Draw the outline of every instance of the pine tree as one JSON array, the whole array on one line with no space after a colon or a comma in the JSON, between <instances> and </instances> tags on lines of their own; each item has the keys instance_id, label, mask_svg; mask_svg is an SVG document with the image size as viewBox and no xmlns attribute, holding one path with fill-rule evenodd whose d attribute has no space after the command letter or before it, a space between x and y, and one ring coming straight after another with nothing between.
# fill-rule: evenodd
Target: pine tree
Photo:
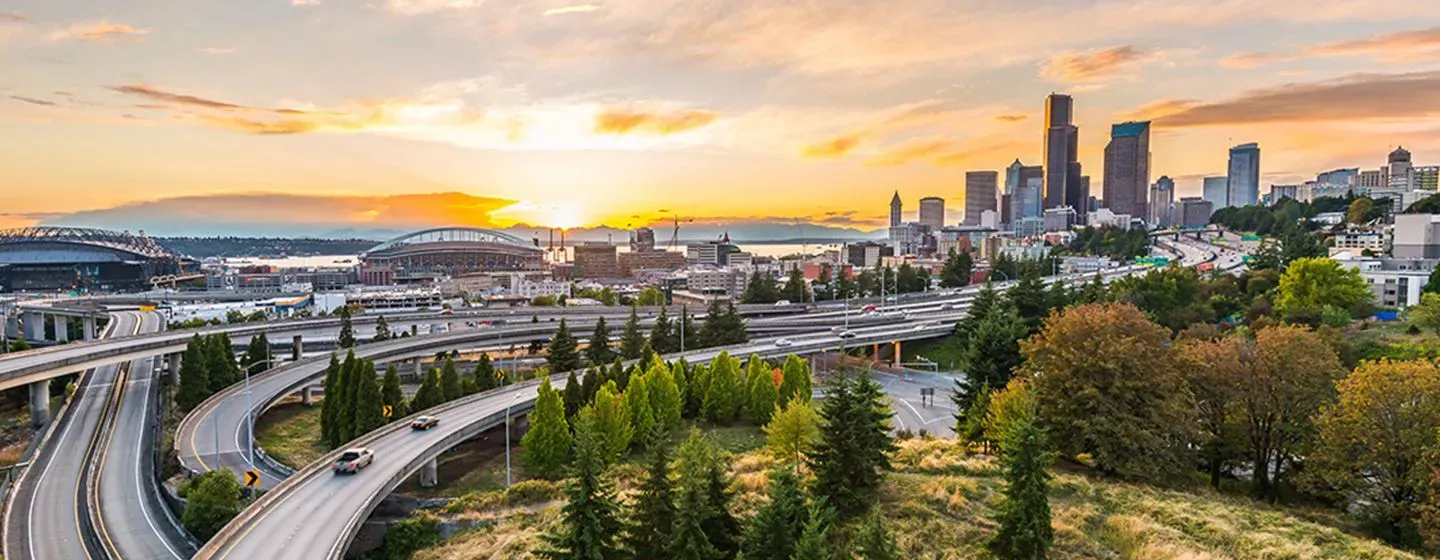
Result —
<instances>
[{"instance_id":1,"label":"pine tree","mask_svg":"<svg viewBox=\"0 0 1440 560\"><path fill-rule=\"evenodd\" d=\"M357 412L363 405L361 398L361 389L362 381L366 374L365 365L366 360L362 359L347 360L350 364L351 368L346 375L344 388L346 401L346 406L343 410L342 427L345 442L359 437L362 433L357 422L358 416ZM353 351L349 354L353 359ZM373 376L373 370L369 374Z\"/></svg>"},{"instance_id":2,"label":"pine tree","mask_svg":"<svg viewBox=\"0 0 1440 560\"><path fill-rule=\"evenodd\" d=\"M1000 303L1001 296L993 288L992 283L986 282L971 301L968 312L956 324L955 335L966 341L974 331L980 320L990 315L990 310Z\"/></svg>"},{"instance_id":3,"label":"pine tree","mask_svg":"<svg viewBox=\"0 0 1440 560\"><path fill-rule=\"evenodd\" d=\"M1011 427L1005 438L1003 475L1007 483L1004 500L999 507L996 520L999 527L988 544L989 549L1001 558L1009 560L1026 560L1043 559L1053 541L1050 506L1048 502L1048 483L1051 477L1048 471L1055 455L1046 450L1045 435L1032 419Z\"/></svg>"},{"instance_id":4,"label":"pine tree","mask_svg":"<svg viewBox=\"0 0 1440 560\"><path fill-rule=\"evenodd\" d=\"M674 529L675 520L677 516L674 486L669 473L669 447L657 432L649 435L652 441L652 452L645 479L641 483L631 505L631 513L624 541L627 549L635 559L666 558L668 544Z\"/></svg>"},{"instance_id":5,"label":"pine tree","mask_svg":"<svg viewBox=\"0 0 1440 560\"><path fill-rule=\"evenodd\" d=\"M352 439L354 414L353 393L350 388L354 370L356 366L353 351L350 351L340 365L336 390L333 395L327 394L327 406L333 405L334 409L332 418L335 422L331 447L337 447Z\"/></svg>"},{"instance_id":6,"label":"pine tree","mask_svg":"<svg viewBox=\"0 0 1440 560\"><path fill-rule=\"evenodd\" d=\"M392 364L387 367L381 389L381 400L383 405L391 407L392 413L390 419L398 419L408 415L405 398L397 368Z\"/></svg>"},{"instance_id":7,"label":"pine tree","mask_svg":"<svg viewBox=\"0 0 1440 560\"><path fill-rule=\"evenodd\" d=\"M575 435L575 458L566 490L567 502L562 511L560 524L556 532L543 537L544 547L537 555L555 560L619 560L625 556L617 543L623 527L613 486L603 474L608 462L604 460L604 444L589 413L578 414ZM566 448L569 442L569 431L564 425L562 405L546 380L542 386L542 399L547 392L551 394L549 408L554 421L559 422L557 435L564 435ZM530 448L526 450L527 465L530 458ZM532 426L530 434L537 428Z\"/></svg>"},{"instance_id":8,"label":"pine tree","mask_svg":"<svg viewBox=\"0 0 1440 560\"><path fill-rule=\"evenodd\" d=\"M758 269L752 272L742 297L742 302L749 304L766 304L775 303L778 298L778 291L774 279L767 273L762 273Z\"/></svg>"},{"instance_id":9,"label":"pine tree","mask_svg":"<svg viewBox=\"0 0 1440 560\"><path fill-rule=\"evenodd\" d=\"M615 353L610 346L610 331L602 315L597 321L585 351L587 359L593 364L601 365L610 363L615 358Z\"/></svg>"},{"instance_id":10,"label":"pine tree","mask_svg":"<svg viewBox=\"0 0 1440 560\"><path fill-rule=\"evenodd\" d=\"M252 336L246 347L240 366L241 372L247 372L251 375L256 375L274 367L269 361L271 357L268 340L264 332Z\"/></svg>"},{"instance_id":11,"label":"pine tree","mask_svg":"<svg viewBox=\"0 0 1440 560\"><path fill-rule=\"evenodd\" d=\"M964 404L962 394L959 390L953 391L951 398L958 412L954 416L956 420L955 430L958 436L972 443L982 443L988 448L988 443L984 436L984 421L989 409L993 391L988 384L982 384L980 389L968 404Z\"/></svg>"},{"instance_id":12,"label":"pine tree","mask_svg":"<svg viewBox=\"0 0 1440 560\"><path fill-rule=\"evenodd\" d=\"M956 380L958 398L955 402L959 410L966 410L979 392L982 386L1004 387L1013 375L1013 370L1023 362L1018 342L1029 334L1025 325L1008 299L995 303L979 320L964 342L964 349L961 354L966 374L963 378Z\"/></svg>"},{"instance_id":13,"label":"pine tree","mask_svg":"<svg viewBox=\"0 0 1440 560\"><path fill-rule=\"evenodd\" d=\"M688 379L688 389L684 415L689 418L702 418L706 415L703 406L705 397L708 392L710 373L710 368L708 364L702 362L695 365Z\"/></svg>"},{"instance_id":14,"label":"pine tree","mask_svg":"<svg viewBox=\"0 0 1440 560\"><path fill-rule=\"evenodd\" d=\"M341 365L336 354L331 353L330 360L323 383L323 388L325 397L322 401L321 418L321 426L322 438L326 445L333 448L338 438L336 411L339 407L337 402L340 384L340 375Z\"/></svg>"},{"instance_id":15,"label":"pine tree","mask_svg":"<svg viewBox=\"0 0 1440 560\"><path fill-rule=\"evenodd\" d=\"M801 398L807 401L811 400L812 390L811 374L808 365L804 360L791 353L786 359L782 367L782 379L778 394L777 402L787 403L797 397Z\"/></svg>"},{"instance_id":16,"label":"pine tree","mask_svg":"<svg viewBox=\"0 0 1440 560\"><path fill-rule=\"evenodd\" d=\"M577 348L577 341L567 327L565 318L561 317L556 332L551 340L546 357L547 364L552 372L559 373L580 369L580 359Z\"/></svg>"},{"instance_id":17,"label":"pine tree","mask_svg":"<svg viewBox=\"0 0 1440 560\"><path fill-rule=\"evenodd\" d=\"M808 518L806 498L796 475L791 469L773 469L769 474L769 501L760 507L750 522L746 535L744 550L745 558L751 560L788 560L794 555L797 542L800 538Z\"/></svg>"},{"instance_id":18,"label":"pine tree","mask_svg":"<svg viewBox=\"0 0 1440 560\"><path fill-rule=\"evenodd\" d=\"M688 307L682 306L680 317L677 324L676 342L675 351L679 351L692 350L704 347L701 332L704 329L697 329L694 324L693 315L688 312Z\"/></svg>"},{"instance_id":19,"label":"pine tree","mask_svg":"<svg viewBox=\"0 0 1440 560\"><path fill-rule=\"evenodd\" d=\"M388 340L392 338L387 321L384 315L380 315L377 319L375 327L375 334L372 340L376 342Z\"/></svg>"},{"instance_id":20,"label":"pine tree","mask_svg":"<svg viewBox=\"0 0 1440 560\"><path fill-rule=\"evenodd\" d=\"M621 356L626 359L636 359L640 357L642 349L646 341L644 334L641 327L636 308L632 307L631 312L623 328L619 344L619 351Z\"/></svg>"},{"instance_id":21,"label":"pine tree","mask_svg":"<svg viewBox=\"0 0 1440 560\"><path fill-rule=\"evenodd\" d=\"M629 403L625 395L617 395L613 381L607 381L597 392L594 404L588 406L596 428L605 445L605 453L604 458L607 465L612 463L623 455L639 432L634 428L629 409Z\"/></svg>"},{"instance_id":22,"label":"pine tree","mask_svg":"<svg viewBox=\"0 0 1440 560\"><path fill-rule=\"evenodd\" d=\"M747 411L752 423L761 426L768 424L775 410L778 400L778 389L769 367L759 360L752 356L750 382L748 389ZM759 364L758 371L755 364Z\"/></svg>"},{"instance_id":23,"label":"pine tree","mask_svg":"<svg viewBox=\"0 0 1440 560\"><path fill-rule=\"evenodd\" d=\"M683 405L678 387L671 367L656 359L651 365L645 377L651 408L658 431L665 432L679 427L682 422L682 409Z\"/></svg>"},{"instance_id":24,"label":"pine tree","mask_svg":"<svg viewBox=\"0 0 1440 560\"><path fill-rule=\"evenodd\" d=\"M941 271L940 286L946 288L955 288L965 286L969 284L973 267L973 260L969 252L951 249Z\"/></svg>"},{"instance_id":25,"label":"pine tree","mask_svg":"<svg viewBox=\"0 0 1440 560\"><path fill-rule=\"evenodd\" d=\"M687 410L690 388L690 378L692 374L687 362L682 358L675 360L671 365L671 372L678 392L682 418L694 417Z\"/></svg>"},{"instance_id":26,"label":"pine tree","mask_svg":"<svg viewBox=\"0 0 1440 560\"><path fill-rule=\"evenodd\" d=\"M812 455L812 465L816 476L815 491L842 516L848 518L865 512L873 502L881 481L881 471L890 467L887 453L892 451L894 446L889 434L889 420L893 415L884 401L884 390L865 373L851 377L838 377L821 405L824 422L820 441Z\"/></svg>"},{"instance_id":27,"label":"pine tree","mask_svg":"<svg viewBox=\"0 0 1440 560\"><path fill-rule=\"evenodd\" d=\"M716 459L714 450L697 429L692 429L689 436L682 444L677 452L678 488L677 516L668 548L669 556L683 560L717 560L723 557L720 551L711 543L709 534L706 529L706 523L711 517L709 502L709 469Z\"/></svg>"},{"instance_id":28,"label":"pine tree","mask_svg":"<svg viewBox=\"0 0 1440 560\"><path fill-rule=\"evenodd\" d=\"M448 402L463 397L464 393L463 385L460 375L453 359L447 356L443 362L441 369L441 386L444 402Z\"/></svg>"},{"instance_id":29,"label":"pine tree","mask_svg":"<svg viewBox=\"0 0 1440 560\"><path fill-rule=\"evenodd\" d=\"M1022 274L1019 282L1007 292L1006 298L1015 305L1018 315L1025 323L1027 327L1027 334L1038 331L1042 323L1049 313L1049 303L1045 288L1039 277L1039 272L1032 269Z\"/></svg>"},{"instance_id":30,"label":"pine tree","mask_svg":"<svg viewBox=\"0 0 1440 560\"><path fill-rule=\"evenodd\" d=\"M732 481L727 472L728 462L717 453L708 466L706 473L706 515L701 524L709 542L720 554L721 558L734 558L739 551L741 531L740 523L733 515L730 510L733 494L728 490Z\"/></svg>"},{"instance_id":31,"label":"pine tree","mask_svg":"<svg viewBox=\"0 0 1440 560\"><path fill-rule=\"evenodd\" d=\"M894 540L885 529L881 515L877 512L871 515L853 543L856 553L857 560L901 560L901 555Z\"/></svg>"},{"instance_id":32,"label":"pine tree","mask_svg":"<svg viewBox=\"0 0 1440 560\"><path fill-rule=\"evenodd\" d=\"M194 335L188 343L182 359L180 373L180 382L178 390L177 403L184 410L191 410L205 400L211 393L210 384L204 346L202 340L198 335Z\"/></svg>"},{"instance_id":33,"label":"pine tree","mask_svg":"<svg viewBox=\"0 0 1440 560\"><path fill-rule=\"evenodd\" d=\"M808 287L805 280L803 270L796 266L789 271L785 284L785 298L794 303L803 303L807 301L813 301L813 296L807 298Z\"/></svg>"},{"instance_id":34,"label":"pine tree","mask_svg":"<svg viewBox=\"0 0 1440 560\"><path fill-rule=\"evenodd\" d=\"M481 353L471 374L471 377L474 381L477 392L484 392L498 387L498 381L493 363L488 353Z\"/></svg>"},{"instance_id":35,"label":"pine tree","mask_svg":"<svg viewBox=\"0 0 1440 560\"><path fill-rule=\"evenodd\" d=\"M577 378L576 372L572 370L568 375L566 385L563 391L563 401L567 420L573 421L575 414L585 405L582 384Z\"/></svg>"},{"instance_id":36,"label":"pine tree","mask_svg":"<svg viewBox=\"0 0 1440 560\"><path fill-rule=\"evenodd\" d=\"M586 370L581 381L581 396L582 403L587 404L593 403L599 387L603 384L604 370L591 367Z\"/></svg>"},{"instance_id":37,"label":"pine tree","mask_svg":"<svg viewBox=\"0 0 1440 560\"><path fill-rule=\"evenodd\" d=\"M361 360L362 369L358 379L358 397L356 402L355 431L354 436L358 437L379 428L387 423L383 409L385 405L373 362L369 360Z\"/></svg>"},{"instance_id":38,"label":"pine tree","mask_svg":"<svg viewBox=\"0 0 1440 560\"><path fill-rule=\"evenodd\" d=\"M571 437L568 425L565 419L562 397L551 385L548 377L542 379L531 420L531 426L522 439L521 444L527 469L545 477L552 477L559 473L570 450ZM586 426L586 446L597 446L584 452L591 455L585 459L591 466L600 460L600 449L594 425Z\"/></svg>"},{"instance_id":39,"label":"pine tree","mask_svg":"<svg viewBox=\"0 0 1440 560\"><path fill-rule=\"evenodd\" d=\"M220 391L234 384L237 380L234 374L238 369L233 352L230 348L228 335L221 332L201 340L204 349L205 363L209 381L209 393L212 394Z\"/></svg>"},{"instance_id":40,"label":"pine tree","mask_svg":"<svg viewBox=\"0 0 1440 560\"><path fill-rule=\"evenodd\" d=\"M340 348L353 348L356 344L353 327L351 310L348 304L341 307L339 313L340 314L341 324L337 342Z\"/></svg>"},{"instance_id":41,"label":"pine tree","mask_svg":"<svg viewBox=\"0 0 1440 560\"><path fill-rule=\"evenodd\" d=\"M835 515L832 509L824 506L817 502L811 506L806 523L796 547L796 551L791 558L795 560L832 560L835 556L828 545L828 533L832 521Z\"/></svg>"},{"instance_id":42,"label":"pine tree","mask_svg":"<svg viewBox=\"0 0 1440 560\"><path fill-rule=\"evenodd\" d=\"M648 384L643 373L632 379L623 396L625 400L634 434L648 435L652 433L656 426L656 422L648 391ZM635 443L648 443L643 437L636 440Z\"/></svg>"},{"instance_id":43,"label":"pine tree","mask_svg":"<svg viewBox=\"0 0 1440 560\"><path fill-rule=\"evenodd\" d=\"M431 368L410 402L409 408L411 413L419 412L439 405L445 402L441 376L438 369Z\"/></svg>"},{"instance_id":44,"label":"pine tree","mask_svg":"<svg viewBox=\"0 0 1440 560\"><path fill-rule=\"evenodd\" d=\"M727 352L721 352L711 363L706 391L702 405L702 413L704 417L713 422L727 422L734 418L738 402L738 394L737 365L735 360L729 356Z\"/></svg>"},{"instance_id":45,"label":"pine tree","mask_svg":"<svg viewBox=\"0 0 1440 560\"><path fill-rule=\"evenodd\" d=\"M662 307L650 332L649 339L649 344L654 351L661 354L668 354L678 351L679 347L672 329L670 320L667 315L667 308Z\"/></svg>"}]
</instances>

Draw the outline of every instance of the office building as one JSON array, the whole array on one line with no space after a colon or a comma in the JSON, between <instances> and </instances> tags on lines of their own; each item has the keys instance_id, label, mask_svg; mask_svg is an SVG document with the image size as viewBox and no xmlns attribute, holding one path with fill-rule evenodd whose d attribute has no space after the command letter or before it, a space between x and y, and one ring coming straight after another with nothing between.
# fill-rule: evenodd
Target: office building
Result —
<instances>
[{"instance_id":1,"label":"office building","mask_svg":"<svg viewBox=\"0 0 1440 560\"><path fill-rule=\"evenodd\" d=\"M1229 206L1244 206L1257 204L1259 200L1260 156L1260 150L1257 143L1248 143L1232 147L1229 152L1227 201Z\"/></svg>"},{"instance_id":2,"label":"office building","mask_svg":"<svg viewBox=\"0 0 1440 560\"><path fill-rule=\"evenodd\" d=\"M1315 182L1327 185L1340 186L1345 186L1356 185L1360 172L1358 168L1349 168L1345 169L1338 169L1325 172L1318 174Z\"/></svg>"},{"instance_id":3,"label":"office building","mask_svg":"<svg viewBox=\"0 0 1440 560\"><path fill-rule=\"evenodd\" d=\"M1147 221L1152 228L1166 228L1172 226L1172 216L1174 200L1175 186L1174 181L1167 176L1161 176L1150 189L1149 214Z\"/></svg>"},{"instance_id":4,"label":"office building","mask_svg":"<svg viewBox=\"0 0 1440 560\"><path fill-rule=\"evenodd\" d=\"M1365 191L1387 187L1388 182L1383 169L1377 170L1370 170L1362 171L1358 174L1355 185Z\"/></svg>"},{"instance_id":5,"label":"office building","mask_svg":"<svg viewBox=\"0 0 1440 560\"><path fill-rule=\"evenodd\" d=\"M1090 192L1090 176L1081 174L1081 166L1078 162L1071 164L1071 171L1067 180L1067 205L1075 209L1082 214L1092 210L1098 206L1096 199ZM1080 185L1078 189L1072 187L1076 184Z\"/></svg>"},{"instance_id":6,"label":"office building","mask_svg":"<svg viewBox=\"0 0 1440 560\"><path fill-rule=\"evenodd\" d=\"M1043 185L1044 209L1050 209L1067 205L1083 211L1085 196L1078 193L1078 181L1081 174L1078 162L1078 129L1073 123L1073 98L1064 94L1051 94L1046 101L1044 130L1043 155L1044 180Z\"/></svg>"},{"instance_id":7,"label":"office building","mask_svg":"<svg viewBox=\"0 0 1440 560\"><path fill-rule=\"evenodd\" d=\"M863 242L845 245L845 262L856 267L875 267L879 265L882 257L893 256L893 248L882 243L870 242Z\"/></svg>"},{"instance_id":8,"label":"office building","mask_svg":"<svg viewBox=\"0 0 1440 560\"><path fill-rule=\"evenodd\" d=\"M999 221L1003 224L1010 224L1013 218L1013 204L1012 200L1013 194L1009 193L1002 193L999 198Z\"/></svg>"},{"instance_id":9,"label":"office building","mask_svg":"<svg viewBox=\"0 0 1440 560\"><path fill-rule=\"evenodd\" d=\"M1180 221L1180 226L1187 228L1201 228L1208 225L1210 216L1213 212L1211 203L1203 198L1197 197L1185 197L1180 200L1176 213Z\"/></svg>"},{"instance_id":10,"label":"office building","mask_svg":"<svg viewBox=\"0 0 1440 560\"><path fill-rule=\"evenodd\" d=\"M987 210L997 211L997 198L996 194L998 179L998 173L994 171L971 171L966 173L965 217L963 224L968 225L979 225L982 213Z\"/></svg>"},{"instance_id":11,"label":"office building","mask_svg":"<svg viewBox=\"0 0 1440 560\"><path fill-rule=\"evenodd\" d=\"M1440 258L1440 214L1402 214L1395 216L1392 244L1392 255L1396 258Z\"/></svg>"},{"instance_id":12,"label":"office building","mask_svg":"<svg viewBox=\"0 0 1440 560\"><path fill-rule=\"evenodd\" d=\"M1229 206L1228 189L1228 177L1224 176L1211 176L1203 178L1203 198L1211 203L1213 209L1225 208Z\"/></svg>"},{"instance_id":13,"label":"office building","mask_svg":"<svg viewBox=\"0 0 1440 560\"><path fill-rule=\"evenodd\" d=\"M943 227L945 222L945 202L943 198L937 197L926 197L919 200L919 222L933 229L937 230Z\"/></svg>"},{"instance_id":14,"label":"office building","mask_svg":"<svg viewBox=\"0 0 1440 560\"><path fill-rule=\"evenodd\" d=\"M1331 238L1331 246L1328 251L1332 257L1345 251L1354 255L1363 255L1367 250L1372 254L1382 254L1386 252L1387 236L1383 231L1374 231L1363 229L1354 229L1333 234Z\"/></svg>"},{"instance_id":15,"label":"office building","mask_svg":"<svg viewBox=\"0 0 1440 560\"><path fill-rule=\"evenodd\" d=\"M1279 202L1284 199L1299 200L1299 193L1302 185L1271 185L1268 197L1268 203L1272 205Z\"/></svg>"},{"instance_id":16,"label":"office building","mask_svg":"<svg viewBox=\"0 0 1440 560\"><path fill-rule=\"evenodd\" d=\"M655 241L653 229L646 227L641 227L631 232L630 237L630 249L632 252L653 251L655 248Z\"/></svg>"},{"instance_id":17,"label":"office building","mask_svg":"<svg viewBox=\"0 0 1440 560\"><path fill-rule=\"evenodd\" d=\"M691 270L686 275L686 290L693 292L710 295L725 295L737 299L743 295L749 276L745 270L732 267L725 267L720 269L706 270Z\"/></svg>"},{"instance_id":18,"label":"office building","mask_svg":"<svg viewBox=\"0 0 1440 560\"><path fill-rule=\"evenodd\" d=\"M616 247L610 243L598 242L586 242L574 247L574 278L622 278L628 276L628 272L622 271L618 264Z\"/></svg>"},{"instance_id":19,"label":"office building","mask_svg":"<svg viewBox=\"0 0 1440 560\"><path fill-rule=\"evenodd\" d=\"M1387 165L1384 172L1387 177L1387 187L1393 190L1401 192L1413 189L1412 182L1413 181L1411 156L1410 152L1402 147L1397 147L1397 149L1391 152L1387 159Z\"/></svg>"},{"instance_id":20,"label":"office building","mask_svg":"<svg viewBox=\"0 0 1440 560\"><path fill-rule=\"evenodd\" d=\"M1342 265L1356 270L1370 287L1374 296L1374 302L1380 306L1404 308L1419 302L1430 275L1440 263L1437 259L1368 258L1354 256L1337 261Z\"/></svg>"},{"instance_id":21,"label":"office building","mask_svg":"<svg viewBox=\"0 0 1440 560\"><path fill-rule=\"evenodd\" d=\"M1049 232L1067 231L1077 224L1077 214L1074 208L1069 206L1061 206L1063 207L1046 209L1043 217L1044 231Z\"/></svg>"},{"instance_id":22,"label":"office building","mask_svg":"<svg viewBox=\"0 0 1440 560\"><path fill-rule=\"evenodd\" d=\"M739 252L739 248L729 242L728 233L721 240L687 245L686 250L686 264L697 265L724 266L728 264L730 254Z\"/></svg>"},{"instance_id":23,"label":"office building","mask_svg":"<svg viewBox=\"0 0 1440 560\"><path fill-rule=\"evenodd\" d=\"M1419 166L1412 168L1412 188L1416 190L1435 192L1440 186L1440 166Z\"/></svg>"},{"instance_id":24,"label":"office building","mask_svg":"<svg viewBox=\"0 0 1440 560\"><path fill-rule=\"evenodd\" d=\"M652 250L650 251L638 251L622 252L617 254L618 267L628 276L633 276L637 271L652 270L677 270L686 266L686 255L675 251Z\"/></svg>"},{"instance_id":25,"label":"office building","mask_svg":"<svg viewBox=\"0 0 1440 560\"><path fill-rule=\"evenodd\" d=\"M1002 193L1005 194L1013 194L1023 183L1021 177L1021 173L1025 166L1017 158L1013 163L1006 168L1005 180Z\"/></svg>"},{"instance_id":26,"label":"office building","mask_svg":"<svg viewBox=\"0 0 1440 560\"><path fill-rule=\"evenodd\" d=\"M1117 123L1112 126L1111 138L1104 151L1104 176L1103 193L1104 205L1116 214L1126 214L1137 217L1150 216L1147 200L1150 188L1150 153L1149 149L1150 121Z\"/></svg>"},{"instance_id":27,"label":"office building","mask_svg":"<svg viewBox=\"0 0 1440 560\"><path fill-rule=\"evenodd\" d=\"M897 190L894 194L890 203L889 226L893 228L899 226L902 221L902 203Z\"/></svg>"}]
</instances>

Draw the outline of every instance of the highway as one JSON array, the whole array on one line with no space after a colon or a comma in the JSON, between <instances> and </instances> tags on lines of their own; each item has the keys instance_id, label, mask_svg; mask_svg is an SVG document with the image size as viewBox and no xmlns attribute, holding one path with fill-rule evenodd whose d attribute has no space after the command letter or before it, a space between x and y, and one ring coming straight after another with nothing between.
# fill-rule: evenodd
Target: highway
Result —
<instances>
[{"instance_id":1,"label":"highway","mask_svg":"<svg viewBox=\"0 0 1440 560\"><path fill-rule=\"evenodd\" d=\"M99 540L111 559L182 560L190 558L194 550L179 528L179 522L160 498L154 477L155 453L154 423L159 419L157 412L159 396L157 382L156 359L148 357L132 361L124 380L113 389L118 407L105 428L99 454L91 466L92 484L88 486ZM154 313L142 313L140 332L157 332L164 326L160 316Z\"/></svg>"},{"instance_id":2,"label":"highway","mask_svg":"<svg viewBox=\"0 0 1440 560\"><path fill-rule=\"evenodd\" d=\"M72 402L63 415L48 428L50 440L42 445L35 460L21 476L6 508L4 539L5 557L12 560L23 559L41 560L94 558L101 553L88 538L91 524L83 484L86 472L86 459L98 445L100 421L110 406L109 389L119 375L122 365L108 364L93 369L82 375ZM117 334L134 334L142 327L137 313L111 314L105 337Z\"/></svg>"}]
</instances>

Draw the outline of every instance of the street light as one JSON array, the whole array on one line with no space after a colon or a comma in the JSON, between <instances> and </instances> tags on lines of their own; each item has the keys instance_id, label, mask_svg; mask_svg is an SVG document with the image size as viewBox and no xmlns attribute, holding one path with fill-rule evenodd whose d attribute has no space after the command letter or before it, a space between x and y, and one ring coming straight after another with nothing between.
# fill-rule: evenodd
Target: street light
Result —
<instances>
[{"instance_id":1,"label":"street light","mask_svg":"<svg viewBox=\"0 0 1440 560\"><path fill-rule=\"evenodd\" d=\"M510 441L511 423L511 406L517 397L521 396L521 392L516 392L506 404L505 431L506 469L506 489L510 488L511 484L511 445Z\"/></svg>"},{"instance_id":2,"label":"street light","mask_svg":"<svg viewBox=\"0 0 1440 560\"><path fill-rule=\"evenodd\" d=\"M269 348L267 344L267 358L251 363L244 368L245 379L246 413L246 427L248 439L247 449L248 453L248 462L254 467L254 439L253 424L254 416L252 406L252 396L250 384L250 373L256 366L281 361L269 356ZM219 453L218 419L216 423L216 449Z\"/></svg>"}]
</instances>

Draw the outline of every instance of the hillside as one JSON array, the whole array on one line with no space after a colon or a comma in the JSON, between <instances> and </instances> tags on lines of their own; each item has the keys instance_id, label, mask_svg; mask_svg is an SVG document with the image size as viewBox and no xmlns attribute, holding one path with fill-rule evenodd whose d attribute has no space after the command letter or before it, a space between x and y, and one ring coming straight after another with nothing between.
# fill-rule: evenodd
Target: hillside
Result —
<instances>
[{"instance_id":1,"label":"hillside","mask_svg":"<svg viewBox=\"0 0 1440 560\"><path fill-rule=\"evenodd\" d=\"M1252 500L1205 491L1183 492L1097 479L1085 474L1057 472L1050 494L1056 538L1051 559L1221 560L1231 559L1420 559L1364 536L1333 513L1297 508L1271 507ZM903 441L893 459L895 469L883 487L879 506L906 558L959 559L985 558L983 544L995 527L991 521L1003 485L995 463L991 457L973 454L952 440ZM529 551L537 545L537 536L556 522L560 502L527 500L525 496L553 497L553 491L536 492L532 482L522 496L505 497L499 492L468 496L443 515L447 521L493 525L461 532L447 541L413 555L416 560L454 560L480 558L533 558ZM768 470L774 462L760 450L735 456L732 469L738 516L747 517L764 496ZM623 464L614 469L623 493L642 472L636 465ZM844 541L846 530L835 537Z\"/></svg>"}]
</instances>

